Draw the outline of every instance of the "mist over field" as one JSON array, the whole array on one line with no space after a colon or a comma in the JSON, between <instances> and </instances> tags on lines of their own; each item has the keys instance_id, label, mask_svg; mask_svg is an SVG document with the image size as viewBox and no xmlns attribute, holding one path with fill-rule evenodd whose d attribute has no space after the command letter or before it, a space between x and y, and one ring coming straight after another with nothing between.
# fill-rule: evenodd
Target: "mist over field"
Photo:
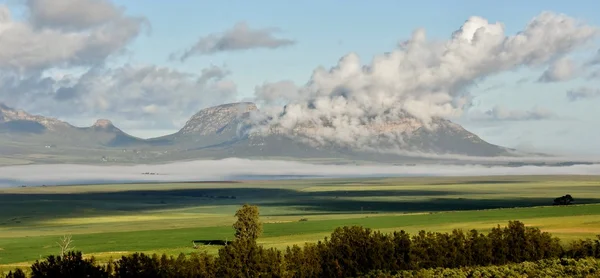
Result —
<instances>
[{"instance_id":1,"label":"mist over field","mask_svg":"<svg viewBox=\"0 0 600 278\"><path fill-rule=\"evenodd\" d=\"M329 165L273 160L253 160L233 158L219 160L203 160L154 165L112 166L79 165L71 164L37 165L24 165L0 167L0 187L47 185L91 184L98 183L155 182L210 181L247 180L269 180L303 178L345 178L368 177L437 176L477 176L500 175L596 175L600 174L600 165L596 164L589 165L557 166L533 166L511 167L475 165L419 165L411 166L389 165Z\"/></svg>"}]
</instances>

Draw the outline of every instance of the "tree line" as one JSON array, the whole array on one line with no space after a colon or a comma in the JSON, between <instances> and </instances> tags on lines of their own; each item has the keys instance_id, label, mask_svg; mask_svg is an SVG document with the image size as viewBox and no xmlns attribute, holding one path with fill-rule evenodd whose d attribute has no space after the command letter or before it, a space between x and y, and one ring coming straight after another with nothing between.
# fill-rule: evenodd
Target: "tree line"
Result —
<instances>
[{"instance_id":1,"label":"tree line","mask_svg":"<svg viewBox=\"0 0 600 278\"><path fill-rule=\"evenodd\" d=\"M195 252L190 255L181 254L176 257L164 255L137 253L127 255L106 264L100 264L93 258L84 258L80 252L71 251L62 255L48 257L44 260L35 262L29 269L30 277L221 277L358 277L368 275L379 275L370 277L391 277L420 271L440 269L473 269L527 262L540 262L544 260L600 258L600 236L596 239L577 240L566 246L562 246L559 239L534 227L528 227L518 221L509 221L506 227L496 226L487 235L474 230L467 231L457 230L447 233L421 231L413 236L402 230L388 234L358 226L340 227L334 230L330 237L316 243L307 243L302 246L295 245L284 250L262 247L256 243L262 232L262 225L259 219L259 209L255 206L245 205L235 213L238 220L234 223L235 239L219 250L217 255L210 255L205 252ZM26 277L25 272L18 269L5 276L12 278ZM485 277L481 276L462 276L467 277Z\"/></svg>"},{"instance_id":2,"label":"tree line","mask_svg":"<svg viewBox=\"0 0 600 278\"><path fill-rule=\"evenodd\" d=\"M560 277L583 278L595 278L600 277L600 259L594 258L572 259L562 258L560 259L546 259L534 262L512 263L507 265L497 266L485 266L454 268L444 268L424 269L413 271L403 271L393 274L389 272L379 271L374 271L360 278L396 278L447 277L490 278L494 277L511 278L534 277Z\"/></svg>"}]
</instances>

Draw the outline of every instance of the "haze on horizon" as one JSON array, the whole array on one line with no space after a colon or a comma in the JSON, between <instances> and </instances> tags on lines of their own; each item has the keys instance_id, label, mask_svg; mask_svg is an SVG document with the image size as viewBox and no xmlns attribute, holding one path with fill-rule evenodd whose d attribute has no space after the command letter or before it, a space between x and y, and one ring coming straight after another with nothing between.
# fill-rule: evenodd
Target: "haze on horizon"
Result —
<instances>
[{"instance_id":1,"label":"haze on horizon","mask_svg":"<svg viewBox=\"0 0 600 278\"><path fill-rule=\"evenodd\" d=\"M562 166L529 166L515 167L472 165L436 165L438 164L408 166L404 165L384 165L378 164L350 165L314 164L296 161L256 160L233 158L218 160L199 160L159 164L117 165L48 164L4 166L0 168L0 188L5 187L55 185L107 184L114 183L167 182L230 181L259 180L306 179L354 178L427 177L476 176L533 175L598 175L600 168L600 164Z\"/></svg>"},{"instance_id":2,"label":"haze on horizon","mask_svg":"<svg viewBox=\"0 0 600 278\"><path fill-rule=\"evenodd\" d=\"M330 140L353 140L365 134L356 123L395 119L403 110L425 122L434 117L444 117L461 124L490 143L532 151L575 154L599 155L600 115L596 108L600 101L600 23L594 12L600 5L592 1L542 1L490 3L421 1L410 6L394 1L386 1L373 5L366 2L347 4L306 1L295 3L204 2L200 3L137 2L98 0L30 0L0 2L0 102L32 113L55 117L82 127L89 125L99 118L106 118L134 136L151 137L177 131L192 114L203 108L234 101L253 101L266 113L277 116L284 105L288 105L286 116L274 120L290 128L299 121L312 122L325 116L337 124L328 134Z\"/></svg>"}]
</instances>

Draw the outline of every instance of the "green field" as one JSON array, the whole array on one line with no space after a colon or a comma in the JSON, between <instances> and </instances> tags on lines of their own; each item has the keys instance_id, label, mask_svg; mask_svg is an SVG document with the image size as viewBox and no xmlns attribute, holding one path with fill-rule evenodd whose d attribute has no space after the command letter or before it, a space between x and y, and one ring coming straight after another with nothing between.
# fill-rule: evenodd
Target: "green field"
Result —
<instances>
[{"instance_id":1,"label":"green field","mask_svg":"<svg viewBox=\"0 0 600 278\"><path fill-rule=\"evenodd\" d=\"M72 234L75 248L102 260L137 251L174 254L194 252L191 240L233 239L233 214L244 203L259 205L261 212L261 220L265 223L263 236L258 241L265 246L283 248L289 245L324 239L338 226L351 225L362 225L387 232L402 229L412 233L419 230L448 231L457 228L486 230L498 224L504 225L509 220L517 220L553 233L566 241L600 234L600 176L540 176L530 177L509 177L348 179L207 183L133 184L31 187L0 189L0 266L0 270L28 263L50 254L56 254L59 250L56 242L65 234ZM553 198L571 193L578 205L563 207L551 206ZM215 252L217 247L207 246L200 249ZM309 221L298 221L304 217Z\"/></svg>"}]
</instances>

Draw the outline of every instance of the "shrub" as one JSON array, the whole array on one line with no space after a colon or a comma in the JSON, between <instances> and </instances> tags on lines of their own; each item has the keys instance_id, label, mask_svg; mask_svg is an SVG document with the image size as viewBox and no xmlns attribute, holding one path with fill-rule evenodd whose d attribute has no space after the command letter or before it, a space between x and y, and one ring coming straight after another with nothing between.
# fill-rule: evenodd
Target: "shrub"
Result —
<instances>
[{"instance_id":1,"label":"shrub","mask_svg":"<svg viewBox=\"0 0 600 278\"><path fill-rule=\"evenodd\" d=\"M4 277L9 278L25 278L27 277L25 273L20 269L15 269L17 270L11 271Z\"/></svg>"},{"instance_id":2,"label":"shrub","mask_svg":"<svg viewBox=\"0 0 600 278\"><path fill-rule=\"evenodd\" d=\"M368 278L417 277L515 277L582 277L600 277L600 260L593 258L586 258L584 259L549 259L532 262L515 263L501 266L487 266L454 268L437 268L395 272L376 270L371 272L361 277Z\"/></svg>"},{"instance_id":3,"label":"shrub","mask_svg":"<svg viewBox=\"0 0 600 278\"><path fill-rule=\"evenodd\" d=\"M83 259L81 252L69 251L63 256L49 256L45 261L37 261L31 266L32 278L43 277L89 277L94 278L109 277L109 275L105 268L97 265L94 258L87 259Z\"/></svg>"}]
</instances>

